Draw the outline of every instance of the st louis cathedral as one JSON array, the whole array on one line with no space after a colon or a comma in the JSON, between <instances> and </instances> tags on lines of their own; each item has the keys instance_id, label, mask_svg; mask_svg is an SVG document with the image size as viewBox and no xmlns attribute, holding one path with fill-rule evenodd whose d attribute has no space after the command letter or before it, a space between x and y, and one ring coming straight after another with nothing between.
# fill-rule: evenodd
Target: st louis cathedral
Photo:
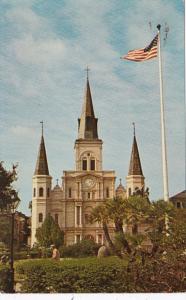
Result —
<instances>
[{"instance_id":1,"label":"st louis cathedral","mask_svg":"<svg viewBox=\"0 0 186 300\"><path fill-rule=\"evenodd\" d=\"M134 193L137 190L144 190L145 186L145 179L143 175L135 133L134 134L131 156L128 175L126 178L126 188L120 183L116 189L115 184L116 176L115 171L105 170L102 169L102 149L103 141L99 138L97 125L99 120L95 117L88 75L87 79L81 117L78 120L78 136L75 142L75 171L63 171L62 180L62 185L57 184L53 189L52 184L52 178L49 172L43 132L42 133L38 156L35 170L33 178L32 211L32 222L31 245L33 246L36 241L36 229L41 226L46 216L50 214L59 225L65 234L65 244L67 245L75 243L85 238L94 240L95 242L103 244L105 239L101 225L97 223L89 224L89 218L92 208L99 204L103 203L106 199L111 198L117 195L127 197ZM114 228L110 225L109 230L112 236Z\"/></svg>"}]
</instances>

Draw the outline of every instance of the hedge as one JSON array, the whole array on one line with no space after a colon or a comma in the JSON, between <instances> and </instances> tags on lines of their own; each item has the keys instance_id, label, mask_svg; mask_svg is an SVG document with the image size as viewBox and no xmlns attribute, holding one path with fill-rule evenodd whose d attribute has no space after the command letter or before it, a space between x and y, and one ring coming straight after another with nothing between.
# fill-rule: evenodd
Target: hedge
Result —
<instances>
[{"instance_id":1,"label":"hedge","mask_svg":"<svg viewBox=\"0 0 186 300\"><path fill-rule=\"evenodd\" d=\"M93 258L79 259L71 259L58 262L46 259L36 260L32 260L18 263L16 267L16 272L21 275L25 275L25 280L22 286L22 292L35 293L99 293L108 292L106 293L116 292L114 293L120 292L135 291L130 274L127 274L126 269L126 261L111 257L102 259ZM129 282L131 283L129 288Z\"/></svg>"},{"instance_id":2,"label":"hedge","mask_svg":"<svg viewBox=\"0 0 186 300\"><path fill-rule=\"evenodd\" d=\"M114 257L104 258L68 259L57 262L50 259L45 259L17 262L16 271L18 276L24 276L25 280L22 286L22 292L37 293L109 293L154 292L186 292L186 262L185 257L181 257L179 260L175 259L170 260L160 259L159 260L151 259L147 260L144 266L139 262L134 262L127 266L127 261Z\"/></svg>"},{"instance_id":3,"label":"hedge","mask_svg":"<svg viewBox=\"0 0 186 300\"><path fill-rule=\"evenodd\" d=\"M4 265L0 265L0 292L3 292L8 293L10 288L10 270L8 266Z\"/></svg>"}]
</instances>

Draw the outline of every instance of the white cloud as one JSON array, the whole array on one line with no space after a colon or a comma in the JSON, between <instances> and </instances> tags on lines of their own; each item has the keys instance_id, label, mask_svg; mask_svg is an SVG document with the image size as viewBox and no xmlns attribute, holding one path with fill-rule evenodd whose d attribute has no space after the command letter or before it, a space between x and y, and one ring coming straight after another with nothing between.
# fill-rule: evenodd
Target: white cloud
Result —
<instances>
[{"instance_id":1,"label":"white cloud","mask_svg":"<svg viewBox=\"0 0 186 300\"><path fill-rule=\"evenodd\" d=\"M31 8L27 7L13 7L7 11L6 15L4 16L9 23L9 25L13 25L14 26L14 30L19 34L27 33L29 31L35 32L36 34L37 30L39 30L43 29L44 26L46 26L46 22L45 18L42 17L37 15Z\"/></svg>"},{"instance_id":2,"label":"white cloud","mask_svg":"<svg viewBox=\"0 0 186 300\"><path fill-rule=\"evenodd\" d=\"M57 60L63 59L65 51L65 46L63 42L59 39L55 38L41 39L35 39L31 36L27 36L26 38L14 40L10 47L15 54L15 58L16 58L18 62L25 64L49 64L53 63Z\"/></svg>"},{"instance_id":3,"label":"white cloud","mask_svg":"<svg viewBox=\"0 0 186 300\"><path fill-rule=\"evenodd\" d=\"M29 127L21 126L22 125L17 125L15 126L10 128L10 132L14 134L15 136L24 138L25 139L35 138L35 130L33 128Z\"/></svg>"}]
</instances>

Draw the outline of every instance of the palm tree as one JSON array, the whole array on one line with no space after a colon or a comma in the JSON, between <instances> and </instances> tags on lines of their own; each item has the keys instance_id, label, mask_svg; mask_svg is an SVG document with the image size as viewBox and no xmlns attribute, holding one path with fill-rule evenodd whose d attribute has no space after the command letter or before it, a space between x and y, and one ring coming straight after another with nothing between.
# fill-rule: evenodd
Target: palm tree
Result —
<instances>
[{"instance_id":1,"label":"palm tree","mask_svg":"<svg viewBox=\"0 0 186 300\"><path fill-rule=\"evenodd\" d=\"M126 221L127 213L126 206L127 200L121 197L114 197L113 199L109 199L105 204L107 211L111 221L113 221L115 225L115 231L124 249L125 250L126 250L128 254L131 254L131 249L127 240L123 229L124 223L125 219Z\"/></svg>"},{"instance_id":2,"label":"palm tree","mask_svg":"<svg viewBox=\"0 0 186 300\"><path fill-rule=\"evenodd\" d=\"M110 221L110 217L109 217L107 209L105 204L103 204L96 206L92 211L90 217L90 221L91 223L98 222L100 224L102 224L103 229L106 240L109 246L114 253L116 253L116 249L110 237L110 236L108 228L108 224Z\"/></svg>"}]
</instances>

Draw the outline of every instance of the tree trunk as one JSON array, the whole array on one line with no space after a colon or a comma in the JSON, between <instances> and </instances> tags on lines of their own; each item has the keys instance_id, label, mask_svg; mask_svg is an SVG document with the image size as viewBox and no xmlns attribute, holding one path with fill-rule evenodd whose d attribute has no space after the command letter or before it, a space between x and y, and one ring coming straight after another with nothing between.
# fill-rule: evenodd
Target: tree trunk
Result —
<instances>
[{"instance_id":1,"label":"tree trunk","mask_svg":"<svg viewBox=\"0 0 186 300\"><path fill-rule=\"evenodd\" d=\"M107 224L106 222L103 222L103 229L105 236L105 237L107 241L109 246L113 252L114 253L119 257L122 258L122 256L120 252L116 249L110 237Z\"/></svg>"},{"instance_id":2,"label":"tree trunk","mask_svg":"<svg viewBox=\"0 0 186 300\"><path fill-rule=\"evenodd\" d=\"M159 248L160 247L156 244L153 244L152 249L150 254L152 257L155 256L155 255L157 252Z\"/></svg>"},{"instance_id":3,"label":"tree trunk","mask_svg":"<svg viewBox=\"0 0 186 300\"><path fill-rule=\"evenodd\" d=\"M126 239L125 234L123 230L123 222L119 220L120 221L116 220L115 219L115 224L116 232L120 234L121 240L120 240L124 248L125 250L126 248L127 253L130 254L132 253L130 252L132 252L128 242Z\"/></svg>"}]
</instances>

